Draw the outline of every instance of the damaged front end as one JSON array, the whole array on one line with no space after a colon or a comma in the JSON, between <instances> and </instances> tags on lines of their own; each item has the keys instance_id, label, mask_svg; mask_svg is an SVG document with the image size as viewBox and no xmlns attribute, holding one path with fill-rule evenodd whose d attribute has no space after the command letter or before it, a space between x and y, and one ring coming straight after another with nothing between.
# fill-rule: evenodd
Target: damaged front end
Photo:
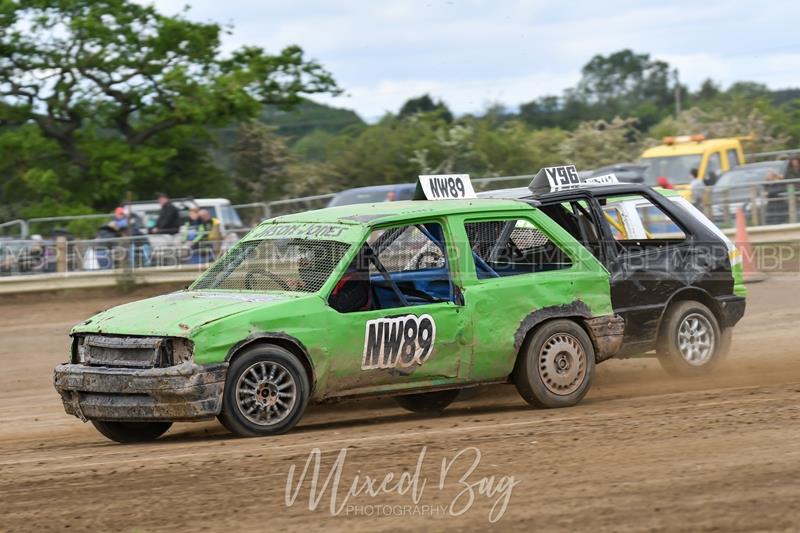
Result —
<instances>
[{"instance_id":1,"label":"damaged front end","mask_svg":"<svg viewBox=\"0 0 800 533\"><path fill-rule=\"evenodd\" d=\"M222 396L228 363L205 366L194 364L192 356L193 346L190 340L181 338L83 334L73 336L71 362L56 366L54 373L54 384L62 399L66 412L83 420L146 421L162 420L167 421L194 420L216 416L221 410Z\"/></svg>"}]
</instances>

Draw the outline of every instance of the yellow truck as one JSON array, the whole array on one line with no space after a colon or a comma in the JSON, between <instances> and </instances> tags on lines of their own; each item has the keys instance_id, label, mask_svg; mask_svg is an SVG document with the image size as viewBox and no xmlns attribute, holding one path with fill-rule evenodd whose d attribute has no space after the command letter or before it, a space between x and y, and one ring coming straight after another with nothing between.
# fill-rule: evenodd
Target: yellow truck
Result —
<instances>
[{"instance_id":1,"label":"yellow truck","mask_svg":"<svg viewBox=\"0 0 800 533\"><path fill-rule=\"evenodd\" d=\"M679 189L685 188L691 181L691 169L697 169L697 175L712 184L724 172L746 162L741 142L752 138L745 137L707 139L702 135L685 135L687 136L665 137L662 144L645 150L641 156L640 163L647 166L644 177L645 185L663 185L658 178L663 177L671 184Z\"/></svg>"}]
</instances>

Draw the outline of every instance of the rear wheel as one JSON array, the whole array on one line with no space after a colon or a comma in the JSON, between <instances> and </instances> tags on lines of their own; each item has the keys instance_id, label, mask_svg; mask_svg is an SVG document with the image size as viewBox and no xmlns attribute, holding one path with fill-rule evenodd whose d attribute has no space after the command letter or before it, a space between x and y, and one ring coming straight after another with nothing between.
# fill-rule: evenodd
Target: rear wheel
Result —
<instances>
[{"instance_id":1,"label":"rear wheel","mask_svg":"<svg viewBox=\"0 0 800 533\"><path fill-rule=\"evenodd\" d=\"M717 319L707 306L695 301L680 301L671 306L663 320L661 337L657 351L659 362L670 374L678 376L694 376L705 375L712 371L726 355L731 343L731 329L721 331Z\"/></svg>"},{"instance_id":2,"label":"rear wheel","mask_svg":"<svg viewBox=\"0 0 800 533\"><path fill-rule=\"evenodd\" d=\"M153 441L165 433L171 426L173 422L131 422L91 420L93 426L102 434L109 439L121 443L132 443Z\"/></svg>"},{"instance_id":3,"label":"rear wheel","mask_svg":"<svg viewBox=\"0 0 800 533\"><path fill-rule=\"evenodd\" d=\"M273 435L287 432L299 421L306 407L310 393L310 384L304 368L295 355L283 348L273 345L261 345L249 349L234 359L228 370L223 398L223 405L219 420L228 429L236 435L248 437Z\"/></svg>"},{"instance_id":4,"label":"rear wheel","mask_svg":"<svg viewBox=\"0 0 800 533\"><path fill-rule=\"evenodd\" d=\"M426 413L430 413L441 412L454 401L459 394L460 389L447 390L423 393L395 396L394 400L403 408L413 412Z\"/></svg>"},{"instance_id":5,"label":"rear wheel","mask_svg":"<svg viewBox=\"0 0 800 533\"><path fill-rule=\"evenodd\" d=\"M537 407L548 408L568 407L577 404L585 395L589 388L595 364L595 353L589 336L579 325L570 320L558 319L546 323L538 327L525 341L512 376L518 392L528 403Z\"/></svg>"}]
</instances>

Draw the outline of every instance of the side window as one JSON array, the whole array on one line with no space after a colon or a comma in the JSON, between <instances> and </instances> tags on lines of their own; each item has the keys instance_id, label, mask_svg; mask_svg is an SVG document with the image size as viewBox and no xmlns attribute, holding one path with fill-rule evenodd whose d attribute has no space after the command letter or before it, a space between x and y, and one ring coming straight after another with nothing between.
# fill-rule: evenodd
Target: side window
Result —
<instances>
[{"instance_id":1,"label":"side window","mask_svg":"<svg viewBox=\"0 0 800 533\"><path fill-rule=\"evenodd\" d=\"M501 277L562 269L570 267L572 263L568 256L531 222L525 219L514 219L473 222L466 222L465 226L478 278Z\"/></svg>"},{"instance_id":2,"label":"side window","mask_svg":"<svg viewBox=\"0 0 800 533\"><path fill-rule=\"evenodd\" d=\"M624 240L628 239L627 231L624 222L620 208L616 205L608 205L603 208L605 218L610 227L611 232L615 240Z\"/></svg>"},{"instance_id":3,"label":"side window","mask_svg":"<svg viewBox=\"0 0 800 533\"><path fill-rule=\"evenodd\" d=\"M637 196L637 199L611 202L604 206L605 221L608 225L611 233L623 248L632 248L639 245L646 246L678 242L685 240L687 236L681 227L664 211L644 196ZM632 218L637 216L638 220Z\"/></svg>"},{"instance_id":4,"label":"side window","mask_svg":"<svg viewBox=\"0 0 800 533\"><path fill-rule=\"evenodd\" d=\"M445 268L445 258L443 248L439 246L444 243L440 224L426 224L424 225L412 225L382 230L374 230L367 239L367 243L371 246L381 263L388 272L396 273L419 270L430 268ZM373 273L378 273L376 266L372 265Z\"/></svg>"},{"instance_id":5,"label":"side window","mask_svg":"<svg viewBox=\"0 0 800 533\"><path fill-rule=\"evenodd\" d=\"M365 244L332 291L329 301L331 307L342 313L361 311L397 308L441 302L454 301L454 291L445 254L446 247L442 226L437 223L422 223L386 229L375 230L369 235Z\"/></svg>"},{"instance_id":6,"label":"side window","mask_svg":"<svg viewBox=\"0 0 800 533\"><path fill-rule=\"evenodd\" d=\"M636 210L641 220L645 233L645 238L649 240L686 240L686 235L679 225L675 223L672 219L658 207L647 201L643 204L637 205Z\"/></svg>"},{"instance_id":7,"label":"side window","mask_svg":"<svg viewBox=\"0 0 800 533\"><path fill-rule=\"evenodd\" d=\"M720 156L719 152L715 152L710 154L708 159L708 163L706 168L706 172L704 178L708 178L714 173L718 178L720 171L721 167L721 163Z\"/></svg>"},{"instance_id":8,"label":"side window","mask_svg":"<svg viewBox=\"0 0 800 533\"><path fill-rule=\"evenodd\" d=\"M733 169L739 165L737 149L728 149L727 154L729 169Z\"/></svg>"}]
</instances>

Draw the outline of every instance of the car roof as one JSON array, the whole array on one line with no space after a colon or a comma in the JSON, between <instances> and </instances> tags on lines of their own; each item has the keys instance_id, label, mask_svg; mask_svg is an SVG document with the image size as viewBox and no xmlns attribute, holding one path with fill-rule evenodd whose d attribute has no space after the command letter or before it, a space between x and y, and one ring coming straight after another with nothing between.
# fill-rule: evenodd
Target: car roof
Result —
<instances>
[{"instance_id":1,"label":"car roof","mask_svg":"<svg viewBox=\"0 0 800 533\"><path fill-rule=\"evenodd\" d=\"M500 199L479 198L473 199L432 201L424 200L415 200L358 204L333 207L281 216L271 220L274 222L297 222L357 224L370 226L390 222L399 222L409 219L429 216L434 217L465 213L481 213L530 208L536 202L527 202L514 199Z\"/></svg>"},{"instance_id":2,"label":"car roof","mask_svg":"<svg viewBox=\"0 0 800 533\"><path fill-rule=\"evenodd\" d=\"M644 158L686 155L702 154L710 150L736 147L738 142L737 139L710 139L701 141L681 142L668 145L661 145L650 148L644 151L641 157Z\"/></svg>"},{"instance_id":3,"label":"car roof","mask_svg":"<svg viewBox=\"0 0 800 533\"><path fill-rule=\"evenodd\" d=\"M585 185L580 187L559 191L536 194L526 187L521 187L491 191L479 193L479 197L490 198L534 199L543 204L565 201L580 196L618 196L648 192L652 188L643 184L623 183L618 184L589 186ZM669 195L668 190L659 190L660 194Z\"/></svg>"}]
</instances>

